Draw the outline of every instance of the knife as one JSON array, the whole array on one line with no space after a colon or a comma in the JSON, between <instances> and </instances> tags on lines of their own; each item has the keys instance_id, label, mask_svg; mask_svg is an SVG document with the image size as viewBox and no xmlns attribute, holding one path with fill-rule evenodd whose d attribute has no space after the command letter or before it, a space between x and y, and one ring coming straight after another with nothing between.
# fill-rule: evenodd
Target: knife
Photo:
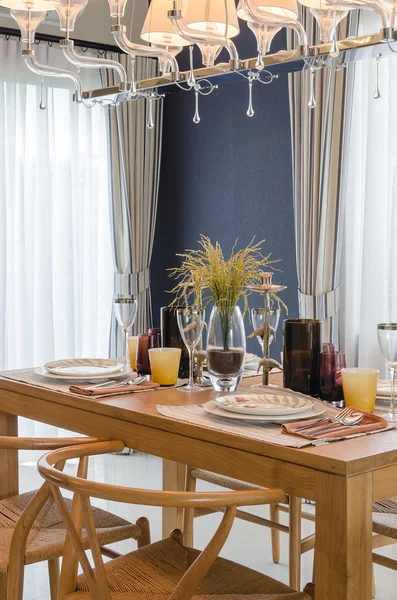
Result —
<instances>
[{"instance_id":1,"label":"knife","mask_svg":"<svg viewBox=\"0 0 397 600\"><path fill-rule=\"evenodd\" d=\"M317 419L309 424L307 422L305 425L301 425L290 430L290 431L294 433L297 432L312 428L313 427L318 427L319 423L324 423L330 419L328 418L322 418L324 417Z\"/></svg>"}]
</instances>

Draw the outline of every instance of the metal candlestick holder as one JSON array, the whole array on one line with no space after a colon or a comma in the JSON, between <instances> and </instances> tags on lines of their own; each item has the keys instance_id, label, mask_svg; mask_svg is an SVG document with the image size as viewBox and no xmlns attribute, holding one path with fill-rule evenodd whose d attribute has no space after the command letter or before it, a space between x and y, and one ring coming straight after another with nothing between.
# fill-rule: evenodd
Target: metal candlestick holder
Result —
<instances>
[{"instance_id":1,"label":"metal candlestick holder","mask_svg":"<svg viewBox=\"0 0 397 600\"><path fill-rule=\"evenodd\" d=\"M282 365L269 357L270 339L271 333L270 326L271 295L276 294L286 289L287 286L280 285L272 283L273 272L265 272L260 274L261 279L261 283L247 286L247 289L262 294L264 299L264 314L263 337L263 356L258 365L263 367L262 382L263 386L269 386L269 372L275 367L282 369Z\"/></svg>"}]
</instances>

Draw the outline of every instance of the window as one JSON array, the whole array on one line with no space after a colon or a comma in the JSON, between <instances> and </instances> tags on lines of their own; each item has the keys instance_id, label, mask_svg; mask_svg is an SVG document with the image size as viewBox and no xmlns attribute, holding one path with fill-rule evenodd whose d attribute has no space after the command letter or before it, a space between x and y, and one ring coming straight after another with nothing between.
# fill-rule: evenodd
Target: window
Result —
<instances>
[{"instance_id":1,"label":"window","mask_svg":"<svg viewBox=\"0 0 397 600\"><path fill-rule=\"evenodd\" d=\"M71 102L71 84L66 80L46 79L44 92L47 108L40 111L41 86L40 78L29 71L21 58L22 45L11 39L0 41L0 51L3 68L0 86L0 128L2 136L0 168L0 369L9 369L42 364L54 358L107 355L113 283L108 198L108 150L106 126L106 109L98 107L89 109ZM41 43L37 47L38 61L70 69L60 50ZM87 70L84 82L86 88L101 87L99 72Z\"/></svg>"}]
</instances>

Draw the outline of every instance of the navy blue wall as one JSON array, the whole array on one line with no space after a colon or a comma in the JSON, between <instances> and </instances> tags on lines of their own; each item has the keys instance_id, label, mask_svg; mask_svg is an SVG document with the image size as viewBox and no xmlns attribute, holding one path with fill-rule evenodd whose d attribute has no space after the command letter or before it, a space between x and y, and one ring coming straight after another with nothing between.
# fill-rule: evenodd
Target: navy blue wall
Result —
<instances>
[{"instance_id":1,"label":"navy blue wall","mask_svg":"<svg viewBox=\"0 0 397 600\"><path fill-rule=\"evenodd\" d=\"M248 84L244 81L222 85L209 97L200 98L201 124L195 125L192 121L194 110L194 94L182 92L171 94L165 99L163 145L159 202L156 233L152 264L152 294L155 327L159 324L160 307L169 303L171 296L165 292L172 287L172 281L168 279L166 269L178 264L176 253L195 246L200 233L210 237L213 242L219 241L227 254L238 236L242 245L248 243L255 234L257 240L265 239L263 251L281 259L280 268L284 271L274 276L277 281L289 287L282 295L288 306L291 318L298 316L292 188L290 129L287 73L269 85L254 84L254 118L247 118ZM253 37L243 23L238 46L241 58L255 56L255 45ZM273 41L272 52L284 47L285 39L280 32ZM262 300L256 294L250 297L250 307L262 306ZM279 358L282 335L271 353ZM254 339L248 348L258 353L259 347ZM197 55L195 65L200 63Z\"/></svg>"}]
</instances>

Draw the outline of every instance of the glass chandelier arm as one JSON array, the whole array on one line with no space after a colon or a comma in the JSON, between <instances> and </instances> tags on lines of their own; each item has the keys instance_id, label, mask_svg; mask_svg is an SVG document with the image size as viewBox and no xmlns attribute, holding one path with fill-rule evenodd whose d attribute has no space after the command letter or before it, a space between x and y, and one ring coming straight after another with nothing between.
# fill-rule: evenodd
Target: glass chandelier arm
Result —
<instances>
[{"instance_id":1,"label":"glass chandelier arm","mask_svg":"<svg viewBox=\"0 0 397 600\"><path fill-rule=\"evenodd\" d=\"M391 27L390 18L387 12L384 8L382 4L379 0L371 0L371 2L363 2L359 0L356 2L353 0L338 0L335 2L329 2L330 5L338 7L344 7L348 9L353 9L355 8L360 9L369 7L379 14L382 20L382 26L386 29Z\"/></svg>"},{"instance_id":2,"label":"glass chandelier arm","mask_svg":"<svg viewBox=\"0 0 397 600\"><path fill-rule=\"evenodd\" d=\"M114 25L110 28L116 43L122 51L132 56L140 56L158 58L162 57L168 60L171 66L171 72L176 80L179 80L179 68L177 60L171 53L164 49L159 47L155 49L148 46L133 43L128 40L126 33L126 27L122 25Z\"/></svg>"},{"instance_id":3,"label":"glass chandelier arm","mask_svg":"<svg viewBox=\"0 0 397 600\"><path fill-rule=\"evenodd\" d=\"M306 32L301 22L297 19L285 19L274 17L270 17L255 7L252 0L241 0L242 7L248 15L249 19L260 24L290 28L291 28L297 33L299 44L305 51L308 47L308 41Z\"/></svg>"},{"instance_id":4,"label":"glass chandelier arm","mask_svg":"<svg viewBox=\"0 0 397 600\"><path fill-rule=\"evenodd\" d=\"M202 33L185 25L182 18L181 12L172 10L168 12L168 16L176 33L191 43L195 43L216 44L226 48L229 54L231 62L233 63L233 68L238 69L239 67L239 57L237 49L233 41L227 37L214 33Z\"/></svg>"},{"instance_id":5,"label":"glass chandelier arm","mask_svg":"<svg viewBox=\"0 0 397 600\"><path fill-rule=\"evenodd\" d=\"M78 67L87 68L105 68L115 70L118 74L120 78L121 87L127 88L127 75L123 66L118 62L114 60L83 56L77 53L74 48L74 44L72 40L60 40L60 45L65 56L70 63Z\"/></svg>"},{"instance_id":6,"label":"glass chandelier arm","mask_svg":"<svg viewBox=\"0 0 397 600\"><path fill-rule=\"evenodd\" d=\"M36 59L34 50L28 49L21 51L26 64L31 71L40 76L47 77L69 78L73 81L76 89L76 93L75 98L76 102L81 102L82 90L80 79L71 71L61 69L40 64Z\"/></svg>"}]
</instances>

